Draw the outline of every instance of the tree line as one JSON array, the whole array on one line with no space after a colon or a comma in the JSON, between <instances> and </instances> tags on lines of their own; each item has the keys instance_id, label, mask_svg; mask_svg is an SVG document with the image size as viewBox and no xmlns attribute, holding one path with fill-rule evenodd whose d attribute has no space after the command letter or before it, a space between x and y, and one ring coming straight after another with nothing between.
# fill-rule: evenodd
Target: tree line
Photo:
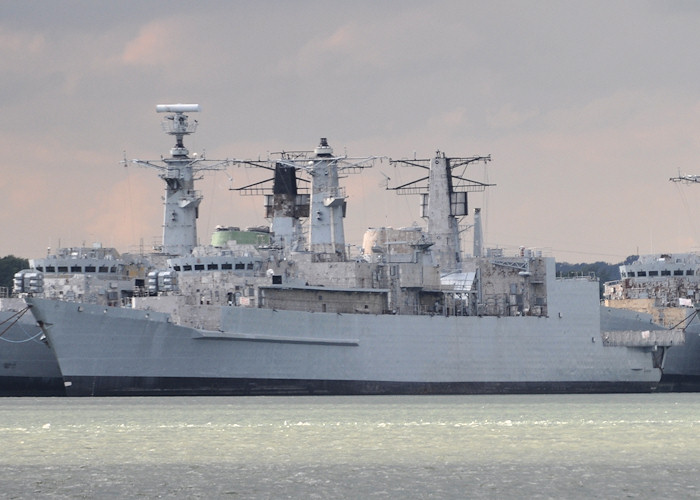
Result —
<instances>
[{"instance_id":1,"label":"tree line","mask_svg":"<svg viewBox=\"0 0 700 500\"><path fill-rule=\"evenodd\" d=\"M4 257L0 258L0 289L7 290L10 294L12 290L14 274L23 269L27 269L29 265L28 259L19 258L13 255L9 255Z\"/></svg>"},{"instance_id":2,"label":"tree line","mask_svg":"<svg viewBox=\"0 0 700 500\"><path fill-rule=\"evenodd\" d=\"M582 263L572 264L564 262L556 264L556 271L558 276L568 277L575 276L596 276L599 280L599 289L601 299L603 295L604 285L605 282L620 280L619 266L630 264L638 259L639 255L630 255L623 262L612 264L600 261L592 263Z\"/></svg>"}]
</instances>

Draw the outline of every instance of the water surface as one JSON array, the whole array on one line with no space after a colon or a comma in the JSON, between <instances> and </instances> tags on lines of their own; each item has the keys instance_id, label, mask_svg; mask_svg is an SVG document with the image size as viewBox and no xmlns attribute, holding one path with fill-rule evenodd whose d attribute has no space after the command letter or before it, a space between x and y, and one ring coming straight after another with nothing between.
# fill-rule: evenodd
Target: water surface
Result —
<instances>
[{"instance_id":1,"label":"water surface","mask_svg":"<svg viewBox=\"0 0 700 500\"><path fill-rule=\"evenodd\" d=\"M305 397L66 398L0 398L0 465L3 471L2 498L124 498L584 498L700 498L700 394L645 394L635 395Z\"/></svg>"}]
</instances>

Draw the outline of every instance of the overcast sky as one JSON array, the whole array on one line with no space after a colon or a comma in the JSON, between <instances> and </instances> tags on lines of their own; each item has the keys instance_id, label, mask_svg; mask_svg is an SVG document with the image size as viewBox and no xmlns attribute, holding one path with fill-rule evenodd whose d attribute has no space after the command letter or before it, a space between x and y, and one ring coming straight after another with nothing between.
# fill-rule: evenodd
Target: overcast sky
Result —
<instances>
[{"instance_id":1,"label":"overcast sky","mask_svg":"<svg viewBox=\"0 0 700 500\"><path fill-rule=\"evenodd\" d=\"M470 197L471 208L482 207L486 246L538 248L567 262L619 261L634 253L697 251L700 244L700 186L668 182L679 173L700 174L700 2L690 1L341 1L42 1L0 2L2 194L0 254L30 258L44 255L48 247L90 245L95 241L127 252L161 239L163 182L154 170L120 165L122 158L156 159L168 154L173 140L162 133L156 103L200 103L199 130L184 141L192 153L205 151L208 158L258 158L276 150L311 149L325 136L336 152L354 156L429 157L438 149L450 156L492 155L492 163L468 170L467 176L497 184L485 194ZM420 225L419 198L383 190L385 175L393 186L424 174L383 164L343 180L349 193L345 241L359 244L366 227ZM260 177L256 171L236 167L206 175L197 185L204 195L197 232L205 244L216 225L263 225L263 199L229 191Z\"/></svg>"}]
</instances>

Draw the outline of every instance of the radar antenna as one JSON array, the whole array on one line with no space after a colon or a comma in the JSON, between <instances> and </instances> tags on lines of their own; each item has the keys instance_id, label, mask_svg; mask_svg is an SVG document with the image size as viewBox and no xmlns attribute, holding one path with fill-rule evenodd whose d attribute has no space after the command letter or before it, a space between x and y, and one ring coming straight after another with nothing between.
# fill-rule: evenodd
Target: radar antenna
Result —
<instances>
[{"instance_id":1,"label":"radar antenna","mask_svg":"<svg viewBox=\"0 0 700 500\"><path fill-rule=\"evenodd\" d=\"M700 175L694 175L690 174L682 175L678 174L680 175L676 177L671 177L669 180L672 182L682 182L687 184L694 183L700 183Z\"/></svg>"},{"instance_id":2,"label":"radar antenna","mask_svg":"<svg viewBox=\"0 0 700 500\"><path fill-rule=\"evenodd\" d=\"M183 136L195 133L198 123L196 119L191 123L188 122L188 116L183 113L189 112L200 112L202 108L197 104L167 104L165 105L156 105L156 113L174 113L164 117L162 124L163 129L167 134L176 136L176 145L171 151L171 156L186 156L188 151L183 144Z\"/></svg>"}]
</instances>

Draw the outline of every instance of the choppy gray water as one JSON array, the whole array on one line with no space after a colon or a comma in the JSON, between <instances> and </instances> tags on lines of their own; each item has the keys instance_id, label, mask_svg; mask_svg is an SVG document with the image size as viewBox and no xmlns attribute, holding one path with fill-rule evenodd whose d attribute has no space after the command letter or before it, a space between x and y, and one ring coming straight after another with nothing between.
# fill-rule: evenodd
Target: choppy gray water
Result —
<instances>
[{"instance_id":1,"label":"choppy gray water","mask_svg":"<svg viewBox=\"0 0 700 500\"><path fill-rule=\"evenodd\" d=\"M638 395L387 397L203 398L15 398L0 399L0 497L9 498L523 498L700 498L700 394L652 394Z\"/></svg>"}]
</instances>

